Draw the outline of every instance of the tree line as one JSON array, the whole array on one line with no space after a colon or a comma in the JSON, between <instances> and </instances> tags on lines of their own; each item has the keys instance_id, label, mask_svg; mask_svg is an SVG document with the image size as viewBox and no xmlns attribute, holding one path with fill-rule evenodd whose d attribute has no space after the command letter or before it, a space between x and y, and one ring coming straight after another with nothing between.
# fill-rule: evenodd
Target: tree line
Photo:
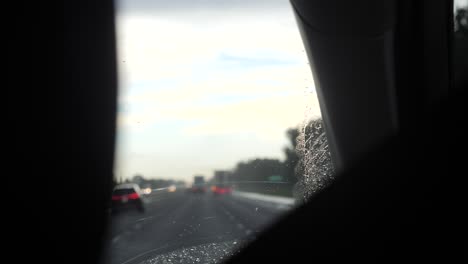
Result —
<instances>
[{"instance_id":1,"label":"tree line","mask_svg":"<svg viewBox=\"0 0 468 264\"><path fill-rule=\"evenodd\" d=\"M276 194L290 196L294 196L300 200L306 200L315 193L330 183L333 179L333 172L330 154L323 124L321 119L315 119L310 121L304 126L297 128L289 128L286 132L289 144L282 149L285 155L285 160L273 159L264 158L264 159L257 158L238 162L234 169L228 171L230 180L239 190Z\"/></svg>"},{"instance_id":2,"label":"tree line","mask_svg":"<svg viewBox=\"0 0 468 264\"><path fill-rule=\"evenodd\" d=\"M227 176L227 181L238 190L272 194L287 196L294 196L300 200L306 200L315 193L330 183L333 179L333 172L330 154L323 124L321 119L314 119L299 127L287 129L285 134L288 139L288 145L283 148L283 152L285 156L284 160L268 158L255 158L238 162L233 169L224 171ZM150 188L155 189L168 187L172 185L186 186L186 182L182 181L159 179L148 179L138 174L131 179L119 180L114 179L114 184L125 183L136 183L142 188ZM213 181L208 180L208 184Z\"/></svg>"}]
</instances>

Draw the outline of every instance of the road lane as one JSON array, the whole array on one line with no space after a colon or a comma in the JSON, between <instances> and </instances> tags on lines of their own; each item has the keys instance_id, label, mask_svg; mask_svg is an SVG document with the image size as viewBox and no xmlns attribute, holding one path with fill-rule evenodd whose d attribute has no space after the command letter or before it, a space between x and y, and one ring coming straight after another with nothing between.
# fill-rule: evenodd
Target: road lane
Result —
<instances>
[{"instance_id":1,"label":"road lane","mask_svg":"<svg viewBox=\"0 0 468 264\"><path fill-rule=\"evenodd\" d=\"M217 196L210 193L196 194L179 191L171 193L162 191L151 195L146 200L146 211L142 213L130 211L112 216L106 252L103 256L105 264L121 264L137 256L145 255L145 253L160 254L182 247L188 247L205 243L250 239L286 211L269 207L264 204L237 198L233 196L225 195Z\"/></svg>"}]
</instances>

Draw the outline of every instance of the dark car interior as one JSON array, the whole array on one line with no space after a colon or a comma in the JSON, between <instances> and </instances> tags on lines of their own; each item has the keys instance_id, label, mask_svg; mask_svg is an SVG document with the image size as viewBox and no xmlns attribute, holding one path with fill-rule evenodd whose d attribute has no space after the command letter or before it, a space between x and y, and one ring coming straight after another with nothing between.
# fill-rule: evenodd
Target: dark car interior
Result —
<instances>
[{"instance_id":1,"label":"dark car interior","mask_svg":"<svg viewBox=\"0 0 468 264\"><path fill-rule=\"evenodd\" d=\"M466 55L453 38L453 1L393 0L321 1L290 0L305 46L318 92L321 110L337 176L335 182L308 202L283 217L232 258L227 263L250 263L399 262L443 261L447 264L466 257L466 236L459 242L464 229L452 208L462 211L461 198L448 199L447 190L451 191L456 184L462 156L452 153L449 165L448 139L462 148L463 138L462 120L468 74L465 61ZM45 261L88 263L99 263L108 226L107 210L111 201L115 132L117 81L114 6L113 0L92 1L85 0L42 4L37 8L18 4L10 40L8 84L8 127L12 127L8 166L16 175L30 182L31 194L40 191L41 195L25 195L20 197L20 211L13 220L29 238L17 245L20 252L40 252L30 258L44 257Z\"/></svg>"}]
</instances>

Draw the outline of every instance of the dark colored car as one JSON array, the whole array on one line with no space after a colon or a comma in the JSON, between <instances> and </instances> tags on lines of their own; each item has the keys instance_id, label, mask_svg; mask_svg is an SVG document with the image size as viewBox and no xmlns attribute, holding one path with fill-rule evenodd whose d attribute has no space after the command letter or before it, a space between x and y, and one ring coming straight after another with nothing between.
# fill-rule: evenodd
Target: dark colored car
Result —
<instances>
[{"instance_id":1,"label":"dark colored car","mask_svg":"<svg viewBox=\"0 0 468 264\"><path fill-rule=\"evenodd\" d=\"M134 184L122 184L116 186L113 191L112 196L112 205L111 209L113 213L119 212L119 211L132 209L137 210L140 212L144 212L144 204L142 198L142 193L138 185Z\"/></svg>"},{"instance_id":2,"label":"dark colored car","mask_svg":"<svg viewBox=\"0 0 468 264\"><path fill-rule=\"evenodd\" d=\"M194 178L194 182L190 189L190 192L195 193L205 193L206 191L206 185L205 180L203 176L195 176Z\"/></svg>"},{"instance_id":3,"label":"dark colored car","mask_svg":"<svg viewBox=\"0 0 468 264\"><path fill-rule=\"evenodd\" d=\"M193 184L191 188L190 189L191 192L194 193L204 193L206 192L206 188L205 184Z\"/></svg>"}]
</instances>

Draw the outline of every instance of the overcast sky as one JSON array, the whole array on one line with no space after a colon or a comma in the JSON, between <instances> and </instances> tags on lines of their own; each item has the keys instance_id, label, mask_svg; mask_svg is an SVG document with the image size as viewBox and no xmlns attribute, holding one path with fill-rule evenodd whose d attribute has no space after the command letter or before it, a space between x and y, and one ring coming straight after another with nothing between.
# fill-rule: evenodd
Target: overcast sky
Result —
<instances>
[{"instance_id":1,"label":"overcast sky","mask_svg":"<svg viewBox=\"0 0 468 264\"><path fill-rule=\"evenodd\" d=\"M119 81L120 91L119 99L117 152L115 172L118 177L130 178L138 173L148 178L182 179L191 180L194 174L202 174L211 177L214 169L231 169L240 161L257 157L284 159L282 150L288 143L285 133L287 128L297 126L307 119L320 116L314 85L301 39L288 1L272 0L217 0L149 1L126 0L118 2L117 25Z\"/></svg>"}]
</instances>

